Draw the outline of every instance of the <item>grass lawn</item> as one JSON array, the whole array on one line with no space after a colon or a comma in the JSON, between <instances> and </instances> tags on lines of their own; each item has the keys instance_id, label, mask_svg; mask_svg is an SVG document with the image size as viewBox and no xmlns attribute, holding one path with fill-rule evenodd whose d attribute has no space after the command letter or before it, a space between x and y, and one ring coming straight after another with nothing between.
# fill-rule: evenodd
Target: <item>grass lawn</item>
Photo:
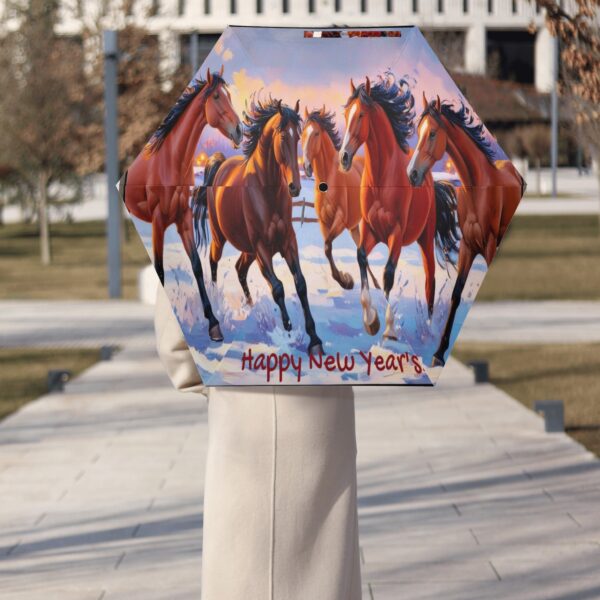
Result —
<instances>
[{"instance_id":1,"label":"grass lawn","mask_svg":"<svg viewBox=\"0 0 600 600\"><path fill-rule=\"evenodd\" d=\"M105 225L103 221L53 224L51 228L53 263L47 267L42 266L39 259L39 243L36 225L0 225L0 299L103 299L108 298ZM132 224L128 222L128 239L122 247L123 273L123 297L130 299L137 298L137 274L140 268L150 263L149 259Z\"/></svg>"},{"instance_id":2,"label":"grass lawn","mask_svg":"<svg viewBox=\"0 0 600 600\"><path fill-rule=\"evenodd\" d=\"M597 215L567 216L527 216L515 218L485 279L477 297L478 301L506 300L510 299L527 300L541 299L552 300L562 300L566 299L585 300L600 299L600 233Z\"/></svg>"},{"instance_id":3,"label":"grass lawn","mask_svg":"<svg viewBox=\"0 0 600 600\"><path fill-rule=\"evenodd\" d=\"M0 388L0 420L23 405L45 393L47 389L47 371L55 368L70 370L74 376L80 373L100 359L100 351L96 349L60 349L0 348L0 380L2 384Z\"/></svg>"},{"instance_id":4,"label":"grass lawn","mask_svg":"<svg viewBox=\"0 0 600 600\"><path fill-rule=\"evenodd\" d=\"M591 451L600 456L600 364L600 344L563 344L525 345L489 343L459 343L453 349L453 356L466 363L472 360L480 359L489 361L491 382L530 408L536 400L551 399L563 400L565 408L565 424L568 433Z\"/></svg>"},{"instance_id":5,"label":"grass lawn","mask_svg":"<svg viewBox=\"0 0 600 600\"><path fill-rule=\"evenodd\" d=\"M600 299L600 235L597 215L584 216L523 216L515 219L489 272L478 295L478 300L535 299ZM70 224L56 224L51 227L54 263L45 269L39 262L39 251L36 227L31 225L8 225L0 227L0 299L102 299L107 297L106 246L104 221ZM150 261L131 223L128 223L129 237L123 248L123 292L125 298L133 299L137 297L137 272Z\"/></svg>"}]
</instances>

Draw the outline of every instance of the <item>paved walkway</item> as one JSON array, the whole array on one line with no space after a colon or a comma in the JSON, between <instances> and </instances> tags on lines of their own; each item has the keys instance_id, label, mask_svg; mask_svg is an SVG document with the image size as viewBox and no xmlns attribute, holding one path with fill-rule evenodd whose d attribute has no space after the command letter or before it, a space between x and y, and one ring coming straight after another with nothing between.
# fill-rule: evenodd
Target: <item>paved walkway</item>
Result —
<instances>
[{"instance_id":1,"label":"paved walkway","mask_svg":"<svg viewBox=\"0 0 600 600\"><path fill-rule=\"evenodd\" d=\"M600 212L600 199L596 198L573 199L531 198L526 197L521 202L517 210L517 215L598 215Z\"/></svg>"},{"instance_id":2,"label":"paved walkway","mask_svg":"<svg viewBox=\"0 0 600 600\"><path fill-rule=\"evenodd\" d=\"M144 338L152 328L153 307L125 301L0 301L0 347L36 346L41 347L59 347L63 346L98 347L104 344L125 345ZM465 341L534 342L563 342L567 343L600 341L600 301L541 301L529 302L510 301L488 303L476 301L458 338Z\"/></svg>"},{"instance_id":3,"label":"paved walkway","mask_svg":"<svg viewBox=\"0 0 600 600\"><path fill-rule=\"evenodd\" d=\"M356 390L359 455L359 507L365 600L430 599L590 599L600 597L600 462L565 435L544 433L541 419L492 386L473 386L471 372L451 360L436 389L361 388ZM200 595L203 472L207 429L205 403L200 397L172 392L153 350L151 336L139 337L111 361L97 364L68 386L66 393L42 397L0 424L0 597L12 600L192 600Z\"/></svg>"},{"instance_id":4,"label":"paved walkway","mask_svg":"<svg viewBox=\"0 0 600 600\"><path fill-rule=\"evenodd\" d=\"M600 342L600 301L506 301L504 302L475 302L459 335L459 341L472 341L530 343L563 343Z\"/></svg>"},{"instance_id":5,"label":"paved walkway","mask_svg":"<svg viewBox=\"0 0 600 600\"><path fill-rule=\"evenodd\" d=\"M0 300L0 347L16 347L20 346L39 347L99 347L103 345L122 345L148 333L152 326L153 307L130 301L113 300L97 301L78 300L68 301L40 301L22 300L14 301Z\"/></svg>"}]
</instances>

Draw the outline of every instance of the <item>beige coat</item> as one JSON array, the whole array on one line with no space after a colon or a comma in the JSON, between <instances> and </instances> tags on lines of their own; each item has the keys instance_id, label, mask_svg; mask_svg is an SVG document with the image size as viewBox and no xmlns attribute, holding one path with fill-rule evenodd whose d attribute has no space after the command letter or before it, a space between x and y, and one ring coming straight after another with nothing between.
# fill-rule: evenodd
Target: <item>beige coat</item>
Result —
<instances>
[{"instance_id":1,"label":"beige coat","mask_svg":"<svg viewBox=\"0 0 600 600\"><path fill-rule=\"evenodd\" d=\"M353 391L351 387L266 387L211 388L208 396L209 432L204 508L202 600L359 600L361 596L356 497L356 450ZM163 290L159 288L155 318L158 352L175 387L184 391L203 391L201 381Z\"/></svg>"}]
</instances>

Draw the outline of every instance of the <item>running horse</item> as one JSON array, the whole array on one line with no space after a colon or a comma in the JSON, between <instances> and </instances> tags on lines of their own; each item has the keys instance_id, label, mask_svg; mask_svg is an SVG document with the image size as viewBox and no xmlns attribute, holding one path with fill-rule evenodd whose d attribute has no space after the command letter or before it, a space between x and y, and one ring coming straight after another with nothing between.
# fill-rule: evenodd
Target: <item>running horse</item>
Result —
<instances>
[{"instance_id":1,"label":"running horse","mask_svg":"<svg viewBox=\"0 0 600 600\"><path fill-rule=\"evenodd\" d=\"M273 256L280 252L293 276L297 293L304 312L306 331L309 337L308 353L315 355L323 354L322 343L316 332L316 326L309 307L307 286L300 264L297 240L292 222L292 197L298 197L301 187L298 159L298 145L301 121L298 101L294 109L270 97L265 102L254 98L245 116L245 129L244 156L236 156L226 159L220 152L213 155L207 163L204 182L196 201L195 212L199 219L198 232L203 244L207 241L206 223L207 214L211 232L210 261L213 282L217 282L217 269L226 241L230 243L242 253L236 263L238 278L248 304L253 305L247 282L247 272L255 260L271 289L273 298L280 310L284 329L288 331L293 328L286 308L283 283L276 276L273 266Z\"/></svg>"},{"instance_id":2,"label":"running horse","mask_svg":"<svg viewBox=\"0 0 600 600\"><path fill-rule=\"evenodd\" d=\"M241 143L243 135L240 119L233 108L221 67L218 73L207 70L206 80L196 79L188 86L144 148L120 181L119 188L126 206L130 213L141 220L152 224L152 243L155 268L161 282L164 286L163 249L165 231L171 224L175 224L192 267L199 290L205 318L208 322L210 340L223 341L219 323L212 310L205 286L202 268L195 241L190 199L194 185L193 161L198 141L206 124L217 129L236 146Z\"/></svg>"},{"instance_id":3,"label":"running horse","mask_svg":"<svg viewBox=\"0 0 600 600\"><path fill-rule=\"evenodd\" d=\"M418 143L407 169L407 174L413 186L420 186L428 178L432 166L447 152L455 166L461 183L458 193L458 219L462 237L459 248L457 279L453 289L449 314L439 346L433 357L433 366L445 365L445 355L448 349L455 317L470 270L476 256L481 254L489 266L523 195L526 183L509 160L494 160L494 151L484 135L483 123L475 123L473 113L463 104L457 108L448 102L441 102L439 96L430 103L423 93L423 110L418 125Z\"/></svg>"},{"instance_id":4,"label":"running horse","mask_svg":"<svg viewBox=\"0 0 600 600\"><path fill-rule=\"evenodd\" d=\"M348 172L340 171L338 157L341 141L335 122L335 114L324 107L309 112L306 107L301 142L303 153L304 171L308 177L315 176L315 209L324 241L324 252L329 262L333 278L344 289L353 289L354 282L350 273L339 271L333 259L332 250L332 243L344 230L348 230L358 248L359 243L360 201L360 183L364 162L361 156L357 158ZM379 288L377 281L371 272L374 285Z\"/></svg>"},{"instance_id":5,"label":"running horse","mask_svg":"<svg viewBox=\"0 0 600 600\"><path fill-rule=\"evenodd\" d=\"M362 219L360 226L360 239L357 257L361 275L361 303L363 307L363 321L366 332L373 336L378 332L380 324L376 309L372 307L367 275L368 255L378 242L387 243L389 254L383 275L384 293L388 303L386 314L386 328L383 335L389 339L397 339L394 327L394 315L389 302L389 296L394 284L396 268L402 248L416 241L421 249L425 273L426 299L430 318L432 314L435 295L435 272L436 250L447 259L457 247L458 235L454 219L455 201L454 187L445 182L434 182L430 173L425 176L423 186L415 189L410 184L406 171L409 160L408 138L413 134L414 99L405 79L397 81L389 73L372 86L369 78L356 87L351 79L351 94L345 106L346 132L339 154L341 168L346 172L351 169L356 151L365 144L365 166L362 174L360 196Z\"/></svg>"}]
</instances>

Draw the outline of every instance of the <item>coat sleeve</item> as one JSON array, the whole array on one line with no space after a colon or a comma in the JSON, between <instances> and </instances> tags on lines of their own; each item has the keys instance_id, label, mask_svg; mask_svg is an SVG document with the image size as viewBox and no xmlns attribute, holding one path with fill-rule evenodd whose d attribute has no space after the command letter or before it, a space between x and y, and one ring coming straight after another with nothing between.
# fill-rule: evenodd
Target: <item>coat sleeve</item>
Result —
<instances>
[{"instance_id":1,"label":"coat sleeve","mask_svg":"<svg viewBox=\"0 0 600 600\"><path fill-rule=\"evenodd\" d=\"M162 285L158 285L154 319L157 350L160 358L174 387L180 391L206 394L206 391L180 327Z\"/></svg>"}]
</instances>

